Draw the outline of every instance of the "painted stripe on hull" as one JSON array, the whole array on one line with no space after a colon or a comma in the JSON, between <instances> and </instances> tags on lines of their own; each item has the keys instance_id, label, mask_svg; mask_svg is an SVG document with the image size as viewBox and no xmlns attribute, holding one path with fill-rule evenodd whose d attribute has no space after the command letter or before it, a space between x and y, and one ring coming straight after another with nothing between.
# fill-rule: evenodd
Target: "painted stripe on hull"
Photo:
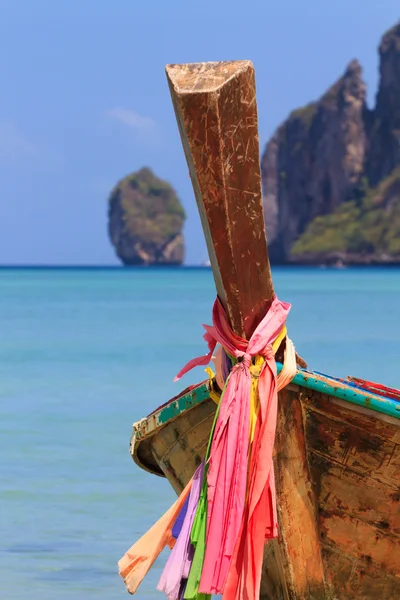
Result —
<instances>
[{"instance_id":1,"label":"painted stripe on hull","mask_svg":"<svg viewBox=\"0 0 400 600\"><path fill-rule=\"evenodd\" d=\"M389 416L400 419L400 403L392 399L373 394L356 386L351 382L345 383L334 378L307 370L299 369L291 383L300 387L316 391ZM155 430L176 418L181 414L206 400L210 393L209 381L206 381L190 390L154 411L152 414L133 425L133 440L139 441L152 435ZM282 365L277 363L278 373L282 369Z\"/></svg>"}]
</instances>

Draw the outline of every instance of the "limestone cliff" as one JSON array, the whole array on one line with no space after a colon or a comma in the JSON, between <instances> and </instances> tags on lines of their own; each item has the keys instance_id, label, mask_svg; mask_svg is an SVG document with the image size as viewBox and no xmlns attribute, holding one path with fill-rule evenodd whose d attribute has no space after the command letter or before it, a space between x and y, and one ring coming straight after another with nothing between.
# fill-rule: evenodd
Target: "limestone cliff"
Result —
<instances>
[{"instance_id":1,"label":"limestone cliff","mask_svg":"<svg viewBox=\"0 0 400 600\"><path fill-rule=\"evenodd\" d=\"M292 112L268 143L262 158L262 168L266 224L272 262L329 262L339 258L348 262L398 262L400 251L393 240L400 236L398 182L400 185L400 172L396 169L400 163L400 23L384 35L380 47L380 80L375 109L369 110L365 104L366 89L360 64L355 60L350 63L342 77L317 101ZM343 226L354 221L367 227L369 234L361 235L359 226L356 234L354 228Z\"/></svg>"},{"instance_id":2,"label":"limestone cliff","mask_svg":"<svg viewBox=\"0 0 400 600\"><path fill-rule=\"evenodd\" d=\"M366 170L371 184L376 185L385 177L389 175L400 162L400 22L384 35L379 48L380 60L380 80L375 110L371 112L367 121L367 126L369 142L368 155Z\"/></svg>"},{"instance_id":3,"label":"limestone cliff","mask_svg":"<svg viewBox=\"0 0 400 600\"><path fill-rule=\"evenodd\" d=\"M166 182L156 177L150 169L144 168L139 171L122 179L112 191L109 200L109 236L118 256L125 265L178 265L182 263L184 258L184 245L182 231L185 218L184 210L173 188Z\"/></svg>"}]
</instances>

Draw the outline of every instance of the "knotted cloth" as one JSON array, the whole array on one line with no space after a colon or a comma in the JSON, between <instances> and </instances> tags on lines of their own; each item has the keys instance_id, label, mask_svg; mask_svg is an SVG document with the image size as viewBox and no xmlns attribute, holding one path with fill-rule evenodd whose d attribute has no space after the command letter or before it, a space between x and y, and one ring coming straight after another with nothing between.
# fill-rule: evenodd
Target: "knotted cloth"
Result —
<instances>
[{"instance_id":1,"label":"knotted cloth","mask_svg":"<svg viewBox=\"0 0 400 600\"><path fill-rule=\"evenodd\" d=\"M223 305L217 297L213 309L213 326L204 326L207 332L204 336L210 352L205 356L193 359L178 373L177 380L195 366L208 364L218 342L236 362L231 371L220 401L219 411L211 444L207 477L207 521L204 559L198 591L205 594L223 594L229 573L229 584L224 599L235 598L229 591L241 581L243 570L254 581L245 583L254 591L247 597L257 599L265 539L270 539L277 536L277 523L274 479L272 458L277 414L277 372L272 345L284 328L290 305L275 298L269 310L248 341L232 332ZM254 436L250 436L250 423L252 380L250 369L257 356L260 360L258 379L258 413L252 427Z\"/></svg>"},{"instance_id":2,"label":"knotted cloth","mask_svg":"<svg viewBox=\"0 0 400 600\"><path fill-rule=\"evenodd\" d=\"M275 297L269 310L248 341L233 332L222 304L217 297L213 309L213 326L204 326L209 351L207 355L193 359L177 374L176 381L195 366L208 365L218 343L233 366L225 381L206 453L202 488L199 496L199 468L195 478L195 492L191 494L190 505L174 552L164 571L159 587L165 591L170 599L205 600L212 594L223 594L223 600L259 600L264 543L277 535L277 518L273 464L272 460L277 414L277 392L291 381L296 372L295 350L292 341L288 338L285 323L291 305L280 301ZM173 520L178 518L190 491L190 483L175 504L153 528L134 545L120 562L121 573L126 579L128 590L133 594L151 564L163 547L172 541ZM274 354L286 336L284 366L278 378ZM184 557L185 567L177 570L176 562L177 556ZM190 524L191 552L188 544L188 528ZM198 498L197 508L193 504L194 498ZM175 573L168 573L173 564Z\"/></svg>"}]
</instances>

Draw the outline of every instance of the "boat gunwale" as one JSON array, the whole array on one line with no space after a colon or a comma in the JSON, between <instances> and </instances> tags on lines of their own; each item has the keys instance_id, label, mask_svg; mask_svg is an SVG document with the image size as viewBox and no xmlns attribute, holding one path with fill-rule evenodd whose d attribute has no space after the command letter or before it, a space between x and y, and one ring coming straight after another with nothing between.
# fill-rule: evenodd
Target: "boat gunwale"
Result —
<instances>
[{"instance_id":1,"label":"boat gunwale","mask_svg":"<svg viewBox=\"0 0 400 600\"><path fill-rule=\"evenodd\" d=\"M174 397L156 409L146 417L133 424L133 431L130 442L130 453L135 463L144 470L150 473L161 477L165 477L161 470L155 470L142 461L138 455L138 449L139 445L153 437L156 432L169 423L180 417L185 412L191 409L209 399L213 384L210 379L199 384L190 386Z\"/></svg>"},{"instance_id":2,"label":"boat gunwale","mask_svg":"<svg viewBox=\"0 0 400 600\"><path fill-rule=\"evenodd\" d=\"M305 369L298 369L289 387L305 388L346 402L350 405L357 406L370 411L400 420L400 402L362 389L352 382L339 379ZM133 430L130 447L131 454L137 465L149 472L162 476L162 473L156 473L142 462L137 454L138 447L143 442L154 436L156 432L179 417L184 413L205 401L209 399L213 384L210 379L201 383L187 388L178 395L156 409L148 416L133 424ZM278 373L282 368L282 363L277 363Z\"/></svg>"},{"instance_id":3,"label":"boat gunwale","mask_svg":"<svg viewBox=\"0 0 400 600\"><path fill-rule=\"evenodd\" d=\"M352 404L392 417L396 419L400 419L400 402L387 397L383 395L374 394L358 386L354 383L320 373L298 368L297 372L291 383L329 396L338 398ZM278 372L282 369L282 365L277 362Z\"/></svg>"}]
</instances>

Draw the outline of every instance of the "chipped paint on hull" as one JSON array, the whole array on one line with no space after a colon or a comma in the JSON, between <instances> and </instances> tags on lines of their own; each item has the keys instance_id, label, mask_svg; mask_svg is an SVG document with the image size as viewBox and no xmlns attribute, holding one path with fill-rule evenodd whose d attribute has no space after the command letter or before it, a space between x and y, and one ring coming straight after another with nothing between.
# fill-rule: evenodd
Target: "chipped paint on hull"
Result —
<instances>
[{"instance_id":1,"label":"chipped paint on hull","mask_svg":"<svg viewBox=\"0 0 400 600\"><path fill-rule=\"evenodd\" d=\"M393 399L384 397L364 390L350 382L346 382L324 375L305 370L299 369L292 382L300 387L312 390L347 401L348 402L395 418L400 419L400 403ZM278 373L282 367L278 364Z\"/></svg>"},{"instance_id":2,"label":"chipped paint on hull","mask_svg":"<svg viewBox=\"0 0 400 600\"><path fill-rule=\"evenodd\" d=\"M400 556L397 550L400 540L400 420L371 409L363 402L372 395L342 381L303 371L301 375L308 385L291 385L279 393L279 409L275 447L275 468L280 536L266 547L260 600L367 600L400 598ZM199 463L204 457L216 405L211 399L199 400L208 393L206 383L182 394L186 408L178 414L175 406L172 419L164 423L136 443L135 460L144 468L165 476L178 494L185 486ZM386 399L374 396L376 403ZM165 410L165 405L152 415ZM355 393L358 399L353 403Z\"/></svg>"},{"instance_id":3,"label":"chipped paint on hull","mask_svg":"<svg viewBox=\"0 0 400 600\"><path fill-rule=\"evenodd\" d=\"M147 417L133 424L133 432L136 439L141 440L146 438L154 433L156 429L181 415L181 414L206 400L209 396L210 392L210 386L208 380L183 393L166 404L157 409Z\"/></svg>"},{"instance_id":4,"label":"chipped paint on hull","mask_svg":"<svg viewBox=\"0 0 400 600\"><path fill-rule=\"evenodd\" d=\"M299 369L293 380L292 385L297 385L301 388L308 389L325 394L385 415L400 419L400 403L393 399L374 394L358 387L351 381L347 382L307 370ZM210 385L208 380L187 390L156 410L147 417L133 424L132 452L136 443L154 434L156 430L207 399L210 393ZM278 373L283 366L278 363Z\"/></svg>"}]
</instances>

